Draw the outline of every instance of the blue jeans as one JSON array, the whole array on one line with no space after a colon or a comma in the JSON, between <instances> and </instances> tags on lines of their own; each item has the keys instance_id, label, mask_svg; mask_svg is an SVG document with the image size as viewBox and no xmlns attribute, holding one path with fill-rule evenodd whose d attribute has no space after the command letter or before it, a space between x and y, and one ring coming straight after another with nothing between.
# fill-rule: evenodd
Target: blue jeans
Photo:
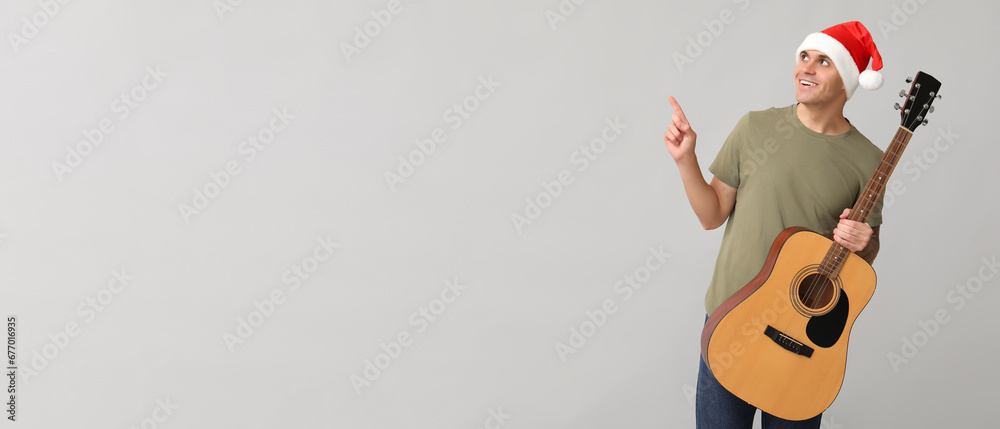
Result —
<instances>
[{"instance_id":1,"label":"blue jeans","mask_svg":"<svg viewBox=\"0 0 1000 429\"><path fill-rule=\"evenodd\" d=\"M696 395L696 429L751 429L757 408L742 400L721 386L713 375L703 359L699 356L700 364ZM820 429L822 414L810 419L802 421L788 421L762 412L762 429Z\"/></svg>"}]
</instances>

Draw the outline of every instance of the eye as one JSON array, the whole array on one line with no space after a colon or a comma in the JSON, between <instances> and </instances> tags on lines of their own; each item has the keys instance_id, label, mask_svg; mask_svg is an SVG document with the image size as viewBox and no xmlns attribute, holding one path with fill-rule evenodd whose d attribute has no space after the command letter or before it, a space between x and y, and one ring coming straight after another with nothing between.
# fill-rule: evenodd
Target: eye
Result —
<instances>
[{"instance_id":1,"label":"eye","mask_svg":"<svg viewBox=\"0 0 1000 429\"><path fill-rule=\"evenodd\" d=\"M821 60L822 65L826 66L830 65L830 64L828 60L824 59L825 60Z\"/></svg>"}]
</instances>

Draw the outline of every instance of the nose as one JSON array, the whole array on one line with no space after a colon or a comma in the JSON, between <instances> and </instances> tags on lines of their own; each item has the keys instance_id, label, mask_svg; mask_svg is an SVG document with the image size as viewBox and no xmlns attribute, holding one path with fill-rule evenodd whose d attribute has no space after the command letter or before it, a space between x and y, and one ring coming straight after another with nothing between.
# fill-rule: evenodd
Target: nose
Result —
<instances>
[{"instance_id":1,"label":"nose","mask_svg":"<svg viewBox=\"0 0 1000 429\"><path fill-rule=\"evenodd\" d=\"M809 59L809 60L800 61L799 65L800 67L800 71L807 74L814 74L815 68L815 64L813 60Z\"/></svg>"}]
</instances>

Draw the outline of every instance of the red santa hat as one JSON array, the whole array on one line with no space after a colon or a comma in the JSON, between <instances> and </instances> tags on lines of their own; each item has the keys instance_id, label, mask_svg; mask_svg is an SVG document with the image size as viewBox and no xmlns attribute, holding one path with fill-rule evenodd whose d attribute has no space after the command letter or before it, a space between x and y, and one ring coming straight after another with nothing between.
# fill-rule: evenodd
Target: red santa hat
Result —
<instances>
[{"instance_id":1,"label":"red santa hat","mask_svg":"<svg viewBox=\"0 0 1000 429\"><path fill-rule=\"evenodd\" d=\"M883 83L883 76L878 72L882 67L882 59L869 32L860 22L852 21L833 26L817 33L812 33L807 36L796 52L796 61L801 52L807 50L818 50L830 57L842 78L846 91L847 98L850 99L859 84L865 89L872 90L880 88ZM866 70L870 59L872 70Z\"/></svg>"}]
</instances>

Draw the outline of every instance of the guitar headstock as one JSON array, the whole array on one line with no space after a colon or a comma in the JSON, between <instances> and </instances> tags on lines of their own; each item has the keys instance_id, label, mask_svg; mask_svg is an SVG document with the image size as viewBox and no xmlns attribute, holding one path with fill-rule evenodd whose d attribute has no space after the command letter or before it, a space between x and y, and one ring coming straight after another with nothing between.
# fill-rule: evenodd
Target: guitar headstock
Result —
<instances>
[{"instance_id":1,"label":"guitar headstock","mask_svg":"<svg viewBox=\"0 0 1000 429\"><path fill-rule=\"evenodd\" d=\"M905 97L904 103L901 107L897 102L894 107L901 112L901 126L906 128L911 132L915 131L916 127L922 124L926 125L927 121L926 116L934 110L932 106L933 101L942 97L938 93L941 85L939 81L930 75L921 71L913 78L907 78L906 83L913 82L908 93L900 92L900 97Z\"/></svg>"}]
</instances>

